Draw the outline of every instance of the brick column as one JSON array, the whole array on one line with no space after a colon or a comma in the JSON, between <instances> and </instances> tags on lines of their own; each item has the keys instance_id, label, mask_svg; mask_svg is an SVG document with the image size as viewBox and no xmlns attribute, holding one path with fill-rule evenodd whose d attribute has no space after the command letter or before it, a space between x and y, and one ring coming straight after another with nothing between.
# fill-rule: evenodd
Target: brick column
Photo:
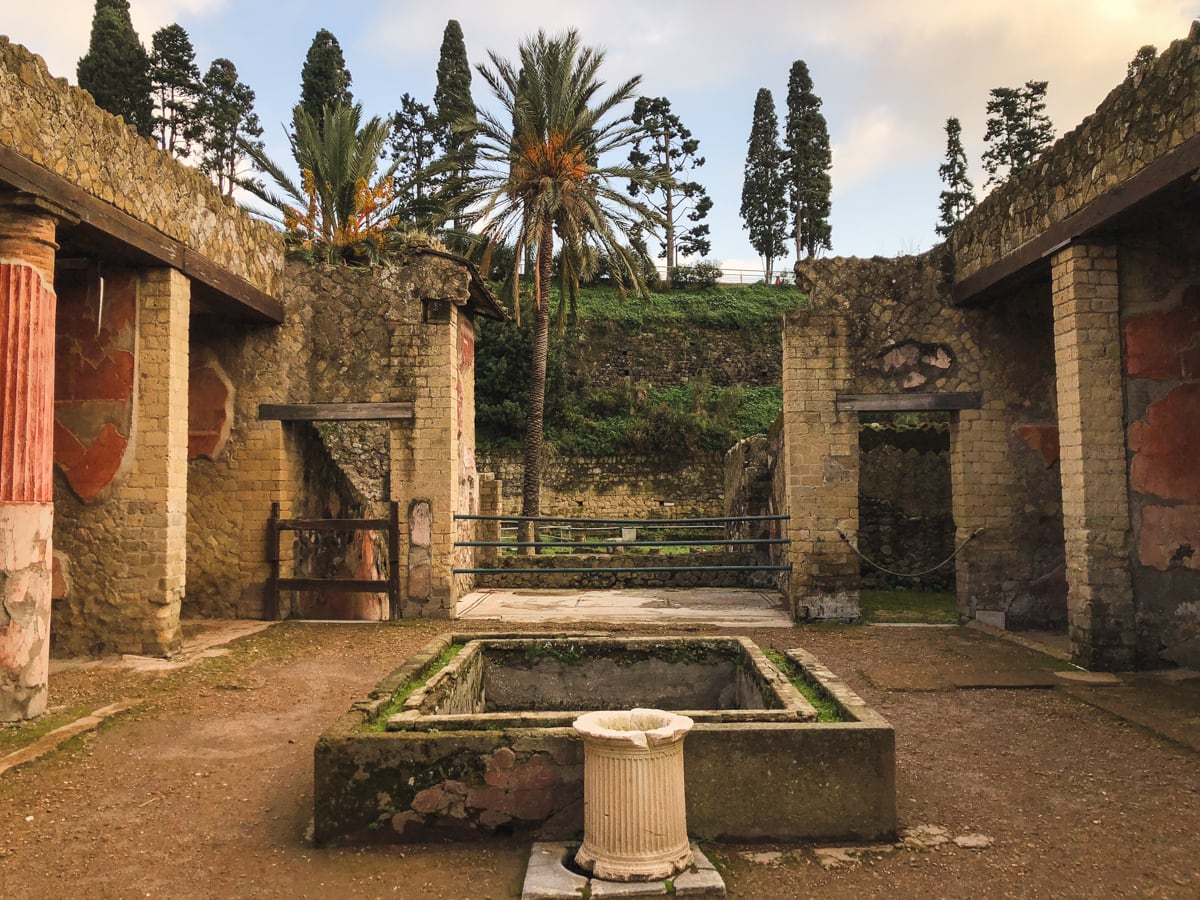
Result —
<instances>
[{"instance_id":1,"label":"brick column","mask_svg":"<svg viewBox=\"0 0 1200 900\"><path fill-rule=\"evenodd\" d=\"M0 198L0 722L38 717L45 709L47 700L51 593L53 498L52 490L55 303L53 286L56 219L32 197L8 194Z\"/></svg>"},{"instance_id":2,"label":"brick column","mask_svg":"<svg viewBox=\"0 0 1200 900\"><path fill-rule=\"evenodd\" d=\"M1029 582L1027 553L1023 553L1014 497L1024 496L1021 475L1014 464L1010 443L1013 425L1003 400L990 391L984 393L982 409L956 412L952 423L950 456L953 516L956 526L955 546L963 544L981 529L963 548L955 562L956 588L960 616L1002 628L1006 626L1008 605L1014 594Z\"/></svg>"},{"instance_id":3,"label":"brick column","mask_svg":"<svg viewBox=\"0 0 1200 900\"><path fill-rule=\"evenodd\" d=\"M480 491L479 514L483 516L499 516L503 514L503 482L496 479L492 473L480 473ZM496 542L501 540L501 522L497 520L479 522L475 532L476 540ZM496 567L499 559L499 548L495 547L476 548L475 561L478 567Z\"/></svg>"},{"instance_id":4,"label":"brick column","mask_svg":"<svg viewBox=\"0 0 1200 900\"><path fill-rule=\"evenodd\" d=\"M424 320L418 324L397 323L393 327L393 365L418 372L413 398L414 414L411 422L394 422L391 428L390 499L398 501L408 534L401 544L402 617L453 618L459 595L470 588L470 578L451 574L454 567L466 567L471 560L470 547L458 554L453 545L457 537L468 538L475 532L471 523L456 523L453 514L478 512L478 480L474 463L473 324L461 308L449 300L426 300Z\"/></svg>"},{"instance_id":5,"label":"brick column","mask_svg":"<svg viewBox=\"0 0 1200 900\"><path fill-rule=\"evenodd\" d=\"M135 401L131 442L134 454L133 465L125 482L119 486L112 497L123 513L114 540L113 555L119 559L117 578L113 581L117 620L111 624L111 636L120 651L162 656L178 649L181 642L179 615L186 579L187 475L190 281L175 269L155 269L141 275L139 282Z\"/></svg>"},{"instance_id":6,"label":"brick column","mask_svg":"<svg viewBox=\"0 0 1200 900\"><path fill-rule=\"evenodd\" d=\"M848 386L848 321L836 311L810 310L791 314L785 324L783 342L783 422L791 563L793 568L788 590L793 613L798 618L853 618L859 615L859 560L838 531L857 541L858 511L859 426L856 414L836 412L836 395Z\"/></svg>"},{"instance_id":7,"label":"brick column","mask_svg":"<svg viewBox=\"0 0 1200 900\"><path fill-rule=\"evenodd\" d=\"M1052 260L1055 353L1057 375L1069 624L1073 660L1089 668L1118 671L1134 664L1135 624L1129 557L1130 524L1123 411L1117 248L1103 245L1074 244L1056 253Z\"/></svg>"}]
</instances>

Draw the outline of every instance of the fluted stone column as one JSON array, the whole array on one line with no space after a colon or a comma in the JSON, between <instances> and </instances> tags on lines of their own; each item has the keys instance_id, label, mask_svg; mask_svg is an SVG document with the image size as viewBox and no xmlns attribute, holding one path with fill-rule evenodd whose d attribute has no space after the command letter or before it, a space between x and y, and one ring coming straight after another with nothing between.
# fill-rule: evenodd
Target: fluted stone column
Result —
<instances>
[{"instance_id":1,"label":"fluted stone column","mask_svg":"<svg viewBox=\"0 0 1200 900\"><path fill-rule=\"evenodd\" d=\"M0 195L0 721L11 721L36 717L45 710L47 700L52 562L53 494L52 490L55 306L53 283L56 220L49 207L26 195Z\"/></svg>"}]
</instances>

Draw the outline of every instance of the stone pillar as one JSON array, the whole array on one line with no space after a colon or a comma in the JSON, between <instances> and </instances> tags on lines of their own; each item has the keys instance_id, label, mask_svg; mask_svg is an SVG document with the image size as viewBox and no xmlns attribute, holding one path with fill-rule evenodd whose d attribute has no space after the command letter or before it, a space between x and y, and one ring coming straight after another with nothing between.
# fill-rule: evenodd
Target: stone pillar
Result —
<instances>
[{"instance_id":1,"label":"stone pillar","mask_svg":"<svg viewBox=\"0 0 1200 900\"><path fill-rule=\"evenodd\" d=\"M237 607L237 616L245 618L288 618L292 613L292 593L281 595L279 609L271 609L267 594L270 571L267 549L267 526L272 502L279 502L281 518L286 519L298 516L297 493L303 479L303 468L294 430L281 421L253 421L245 423L243 455L235 474L236 482L230 487L239 494L242 536L239 562L241 590ZM295 568L295 532L282 532L279 545L279 564L282 578L292 576ZM247 410L243 413L245 422L251 413Z\"/></svg>"},{"instance_id":2,"label":"stone pillar","mask_svg":"<svg viewBox=\"0 0 1200 900\"><path fill-rule=\"evenodd\" d=\"M502 496L503 482L495 478L492 473L480 473L480 492L479 515L484 516L502 516ZM496 542L501 540L501 523L498 519L490 521L480 521L475 531L478 540ZM475 558L480 567L495 567L499 559L499 548L495 547L478 548Z\"/></svg>"},{"instance_id":3,"label":"stone pillar","mask_svg":"<svg viewBox=\"0 0 1200 900\"><path fill-rule=\"evenodd\" d=\"M1055 356L1057 375L1069 624L1073 661L1090 669L1115 670L1130 668L1135 662L1135 622L1130 569L1130 523L1123 410L1118 264L1116 247L1074 243L1052 257Z\"/></svg>"},{"instance_id":4,"label":"stone pillar","mask_svg":"<svg viewBox=\"0 0 1200 900\"><path fill-rule=\"evenodd\" d=\"M829 310L808 310L790 314L785 324L783 342L783 421L791 562L793 566L789 589L792 612L798 618L853 618L859 616L860 562L840 532L853 540L857 540L859 430L857 414L836 411L836 394L847 389L849 378L849 324L843 314Z\"/></svg>"},{"instance_id":5,"label":"stone pillar","mask_svg":"<svg viewBox=\"0 0 1200 900\"><path fill-rule=\"evenodd\" d=\"M52 488L55 312L54 272L56 220L49 210L25 195L0 195L0 722L37 717L47 704L52 561L53 492Z\"/></svg>"},{"instance_id":6,"label":"stone pillar","mask_svg":"<svg viewBox=\"0 0 1200 900\"><path fill-rule=\"evenodd\" d=\"M1000 628L1006 627L1008 602L1029 581L1028 562L1022 551L1014 498L1023 497L1021 476L1015 467L1010 447L1013 425L1004 401L993 391L984 391L981 409L957 411L952 422L950 456L953 515L956 527L955 547L966 543L955 562L956 590L960 615Z\"/></svg>"},{"instance_id":7,"label":"stone pillar","mask_svg":"<svg viewBox=\"0 0 1200 900\"><path fill-rule=\"evenodd\" d=\"M468 568L472 558L469 548L458 554L453 545L457 538L468 539L474 532L471 522L455 522L454 513L478 513L478 480L474 462L473 322L460 305L449 300L433 299L424 301L423 321L417 324L397 323L393 326L393 365L420 373L414 384L414 419L391 424L391 499L398 501L408 532L408 541L402 541L402 617L453 618L459 595L470 588L471 578L452 575L452 568Z\"/></svg>"},{"instance_id":8,"label":"stone pillar","mask_svg":"<svg viewBox=\"0 0 1200 900\"><path fill-rule=\"evenodd\" d=\"M144 272L139 279L135 401L131 442L135 456L128 477L113 495L122 512L114 553L122 558L120 577L114 583L119 621L112 624L112 636L120 651L162 656L178 650L181 643L179 618L186 577L187 478L190 280L177 270L164 268Z\"/></svg>"}]
</instances>

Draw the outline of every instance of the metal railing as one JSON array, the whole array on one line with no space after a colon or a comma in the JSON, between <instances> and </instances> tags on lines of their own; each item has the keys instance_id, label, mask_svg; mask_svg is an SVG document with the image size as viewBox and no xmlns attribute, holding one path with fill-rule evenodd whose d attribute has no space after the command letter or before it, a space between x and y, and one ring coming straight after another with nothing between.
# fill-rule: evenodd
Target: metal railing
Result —
<instances>
[{"instance_id":1,"label":"metal railing","mask_svg":"<svg viewBox=\"0 0 1200 900\"><path fill-rule=\"evenodd\" d=\"M502 531L515 532L521 523L531 523L536 531L533 542L514 539L456 541L454 547L517 551L530 550L537 556L544 550L580 553L634 549L640 551L677 547L693 550L701 548L738 549L788 544L790 539L778 537L729 537L733 526L739 524L782 522L788 520L787 515L661 519L609 519L541 516L534 517L455 514L457 521L498 522ZM675 565L550 567L534 566L476 566L452 569L454 574L508 574L669 573L693 571L728 572L790 572L790 565L761 564L731 564L709 565L692 563ZM721 536L703 537L694 534L683 537L647 539L637 536L638 530L653 532L719 531ZM581 540L564 539L564 534L608 532L620 529L622 537L597 540L587 537ZM556 529L558 533L547 541L537 536Z\"/></svg>"}]
</instances>

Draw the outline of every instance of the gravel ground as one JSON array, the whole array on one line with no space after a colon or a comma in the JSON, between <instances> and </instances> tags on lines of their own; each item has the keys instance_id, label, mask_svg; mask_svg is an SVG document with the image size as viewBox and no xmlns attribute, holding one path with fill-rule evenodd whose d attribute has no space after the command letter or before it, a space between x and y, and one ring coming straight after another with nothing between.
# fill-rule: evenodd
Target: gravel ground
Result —
<instances>
[{"instance_id":1,"label":"gravel ground","mask_svg":"<svg viewBox=\"0 0 1200 900\"><path fill-rule=\"evenodd\" d=\"M313 744L320 732L390 669L453 623L420 622L366 625L284 623L229 645L229 654L160 673L94 666L66 669L51 680L51 709L92 709L122 698L145 697L142 705L34 763L0 775L0 897L297 897L510 898L519 896L530 837L456 845L316 849L305 839L311 817ZM800 627L749 633L763 646L808 648L893 723L897 731L899 815L909 845L851 848L710 844L705 849L723 871L730 897L1200 897L1200 755L1086 704L1057 682L1055 660L965 629ZM0 728L9 747L34 731L29 725Z\"/></svg>"}]
</instances>

